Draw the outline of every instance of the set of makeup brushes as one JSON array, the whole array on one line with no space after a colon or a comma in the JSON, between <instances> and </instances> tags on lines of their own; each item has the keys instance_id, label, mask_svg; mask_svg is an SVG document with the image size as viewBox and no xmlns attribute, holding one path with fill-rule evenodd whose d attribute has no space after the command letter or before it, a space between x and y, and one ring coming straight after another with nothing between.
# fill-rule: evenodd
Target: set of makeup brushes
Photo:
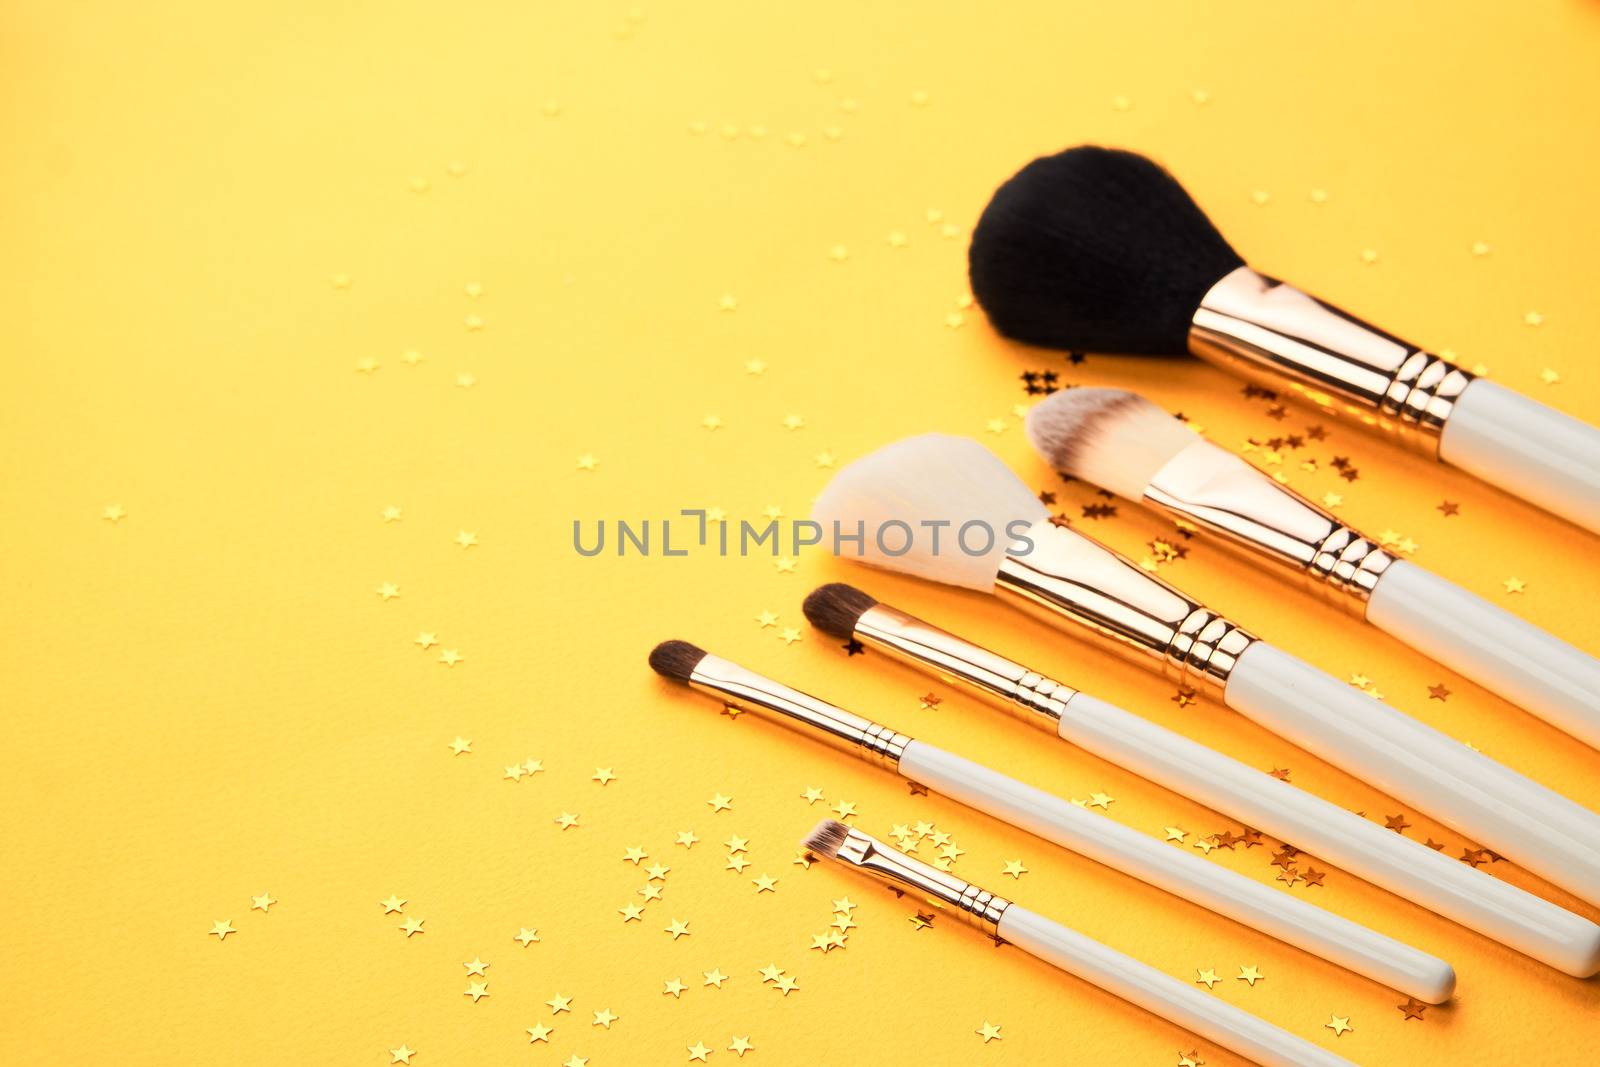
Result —
<instances>
[{"instance_id":1,"label":"set of makeup brushes","mask_svg":"<svg viewBox=\"0 0 1600 1067\"><path fill-rule=\"evenodd\" d=\"M1600 530L1600 434L1248 268L1169 173L1138 154L1085 146L1032 162L999 189L975 231L969 260L974 293L1001 332L1022 341L1080 350L1157 355L1190 353L1338 407L1593 530ZM812 518L861 563L991 595L1216 698L1239 713L1584 900L1600 906L1600 815L1298 659L1078 531L1055 525L1032 491L980 443L935 433L893 442L841 469L816 501ZM1346 603L1355 615L1594 747L1600 748L1600 661L1402 558L1131 392L1076 387L1053 395L1028 413L1028 438L1050 466L1185 523ZM1320 798L851 587L837 582L812 591L803 608L812 625L1004 706L1071 743L1571 976L1600 973L1600 925ZM1429 1004L1450 999L1457 979L1450 963L1007 776L678 640L662 643L649 656L662 676L825 740L977 810ZM1044 917L838 822L824 821L804 847L955 912L983 930L1255 1062L1268 1065L1345 1065L1344 1059Z\"/></svg>"}]
</instances>

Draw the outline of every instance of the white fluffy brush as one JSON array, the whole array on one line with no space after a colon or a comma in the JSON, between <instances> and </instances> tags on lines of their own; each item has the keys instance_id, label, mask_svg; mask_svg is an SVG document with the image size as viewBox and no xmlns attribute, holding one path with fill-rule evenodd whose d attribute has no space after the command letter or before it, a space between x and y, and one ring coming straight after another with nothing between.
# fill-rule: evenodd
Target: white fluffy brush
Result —
<instances>
[{"instance_id":1,"label":"white fluffy brush","mask_svg":"<svg viewBox=\"0 0 1600 1067\"><path fill-rule=\"evenodd\" d=\"M1240 458L1204 440L1155 404L1132 392L1099 388L1076 388L1057 393L1029 411L1026 430L1039 455L1054 467L1193 524L1252 555L1263 556L1317 578L1356 597L1368 622L1593 746L1600 748L1600 661L1434 574L1385 552L1377 539L1358 532Z\"/></svg>"},{"instance_id":2,"label":"white fluffy brush","mask_svg":"<svg viewBox=\"0 0 1600 1067\"><path fill-rule=\"evenodd\" d=\"M1053 527L1033 494L988 451L973 441L934 435L903 440L859 460L840 472L818 500L813 516L826 527L865 525L865 563L998 595L1082 627L1090 636L1120 651L1134 650L1147 665L1178 669L1198 686L1221 686L1226 705L1494 850L1592 903L1600 903L1600 816L1260 640L1133 563L1075 531ZM913 537L906 552L884 551L876 543L874 523L888 518L914 529L929 519L956 522L982 518L1002 542L990 552L933 551L927 537ZM1028 551L1006 552L1007 523L1034 519L1024 532Z\"/></svg>"}]
</instances>

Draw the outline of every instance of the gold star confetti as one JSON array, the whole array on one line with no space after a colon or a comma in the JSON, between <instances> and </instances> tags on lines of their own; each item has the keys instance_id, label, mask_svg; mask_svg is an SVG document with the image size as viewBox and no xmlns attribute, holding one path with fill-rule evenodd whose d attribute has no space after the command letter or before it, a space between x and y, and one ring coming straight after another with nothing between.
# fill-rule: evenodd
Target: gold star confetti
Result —
<instances>
[{"instance_id":1,"label":"gold star confetti","mask_svg":"<svg viewBox=\"0 0 1600 1067\"><path fill-rule=\"evenodd\" d=\"M719 298L719 310L726 312L731 312L737 309L739 301L733 294L725 293Z\"/></svg>"},{"instance_id":2,"label":"gold star confetti","mask_svg":"<svg viewBox=\"0 0 1600 1067\"><path fill-rule=\"evenodd\" d=\"M767 364L763 361L759 359L752 359L744 362L744 368L747 374L759 376L763 374L767 368Z\"/></svg>"},{"instance_id":3,"label":"gold star confetti","mask_svg":"<svg viewBox=\"0 0 1600 1067\"><path fill-rule=\"evenodd\" d=\"M592 454L582 454L577 459L577 469L581 471L595 471L598 461Z\"/></svg>"},{"instance_id":4,"label":"gold star confetti","mask_svg":"<svg viewBox=\"0 0 1600 1067\"><path fill-rule=\"evenodd\" d=\"M332 276L331 281L332 286L336 289L349 289L352 284L352 279L350 275L346 273L340 273Z\"/></svg>"},{"instance_id":5,"label":"gold star confetti","mask_svg":"<svg viewBox=\"0 0 1600 1067\"><path fill-rule=\"evenodd\" d=\"M416 1052L403 1043L402 1045L397 1048L388 1050L392 1057L391 1064L397 1063L410 1064L411 1058Z\"/></svg>"},{"instance_id":6,"label":"gold star confetti","mask_svg":"<svg viewBox=\"0 0 1600 1067\"><path fill-rule=\"evenodd\" d=\"M532 775L543 771L542 761L533 759L528 759L523 762L522 766L525 774Z\"/></svg>"},{"instance_id":7,"label":"gold star confetti","mask_svg":"<svg viewBox=\"0 0 1600 1067\"><path fill-rule=\"evenodd\" d=\"M552 1008L552 1015L557 1015L563 1012L570 1012L571 997L556 993L551 1000L544 1002Z\"/></svg>"},{"instance_id":8,"label":"gold star confetti","mask_svg":"<svg viewBox=\"0 0 1600 1067\"><path fill-rule=\"evenodd\" d=\"M784 628L779 635L781 640L787 645L791 645L796 642L802 639L801 631L795 628Z\"/></svg>"},{"instance_id":9,"label":"gold star confetti","mask_svg":"<svg viewBox=\"0 0 1600 1067\"><path fill-rule=\"evenodd\" d=\"M460 530L453 540L461 547L465 549L472 547L478 544L476 532L464 530Z\"/></svg>"},{"instance_id":10,"label":"gold star confetti","mask_svg":"<svg viewBox=\"0 0 1600 1067\"><path fill-rule=\"evenodd\" d=\"M1340 1036L1354 1028L1350 1026L1348 1017L1339 1017L1335 1015L1330 1017L1330 1022L1324 1024L1325 1027L1333 1030L1336 1036Z\"/></svg>"},{"instance_id":11,"label":"gold star confetti","mask_svg":"<svg viewBox=\"0 0 1600 1067\"><path fill-rule=\"evenodd\" d=\"M647 868L648 881L664 881L671 869L661 864L654 864Z\"/></svg>"},{"instance_id":12,"label":"gold star confetti","mask_svg":"<svg viewBox=\"0 0 1600 1067\"><path fill-rule=\"evenodd\" d=\"M213 923L212 929L208 931L208 935L218 936L219 942L224 941L230 933L238 933L231 925L231 920L218 920Z\"/></svg>"},{"instance_id":13,"label":"gold star confetti","mask_svg":"<svg viewBox=\"0 0 1600 1067\"><path fill-rule=\"evenodd\" d=\"M424 356L420 351L413 349L408 349L402 352L401 357L402 362L408 366L415 366L421 362L426 361Z\"/></svg>"},{"instance_id":14,"label":"gold star confetti","mask_svg":"<svg viewBox=\"0 0 1600 1067\"><path fill-rule=\"evenodd\" d=\"M775 892L776 879L774 879L768 875L764 874L752 880L752 884L756 887L756 893L769 892Z\"/></svg>"},{"instance_id":15,"label":"gold star confetti","mask_svg":"<svg viewBox=\"0 0 1600 1067\"><path fill-rule=\"evenodd\" d=\"M977 1031L973 1031L981 1037L982 1043L986 1044L993 1040L1003 1039L1000 1031L1002 1026L990 1024L986 1020Z\"/></svg>"},{"instance_id":16,"label":"gold star confetti","mask_svg":"<svg viewBox=\"0 0 1600 1067\"><path fill-rule=\"evenodd\" d=\"M425 651L438 643L436 636L433 632L422 631L414 640L414 643L421 647Z\"/></svg>"},{"instance_id":17,"label":"gold star confetti","mask_svg":"<svg viewBox=\"0 0 1600 1067\"><path fill-rule=\"evenodd\" d=\"M1241 966L1240 970L1240 974L1236 976L1236 980L1241 980L1246 981L1249 986L1253 988L1257 981L1264 979L1257 966L1253 965L1248 967Z\"/></svg>"},{"instance_id":18,"label":"gold star confetti","mask_svg":"<svg viewBox=\"0 0 1600 1067\"><path fill-rule=\"evenodd\" d=\"M697 1041L695 1045L687 1047L689 1061L701 1061L706 1062L709 1055L712 1050L702 1043Z\"/></svg>"},{"instance_id":19,"label":"gold star confetti","mask_svg":"<svg viewBox=\"0 0 1600 1067\"><path fill-rule=\"evenodd\" d=\"M608 1009L603 1009L593 1012L592 1026L601 1026L609 1030L612 1022L620 1017L613 1013Z\"/></svg>"},{"instance_id":20,"label":"gold star confetti","mask_svg":"<svg viewBox=\"0 0 1600 1067\"><path fill-rule=\"evenodd\" d=\"M553 1032L553 1028L543 1024L536 1024L535 1026L526 1028L526 1032L530 1035L530 1043L543 1042L548 1042L548 1035Z\"/></svg>"},{"instance_id":21,"label":"gold star confetti","mask_svg":"<svg viewBox=\"0 0 1600 1067\"><path fill-rule=\"evenodd\" d=\"M604 786L617 778L611 767L597 767L594 774L591 776L591 780L595 781Z\"/></svg>"},{"instance_id":22,"label":"gold star confetti","mask_svg":"<svg viewBox=\"0 0 1600 1067\"><path fill-rule=\"evenodd\" d=\"M1166 835L1165 840L1169 842L1174 842L1183 843L1186 837L1187 831L1181 829L1173 826L1167 826L1163 828Z\"/></svg>"},{"instance_id":23,"label":"gold star confetti","mask_svg":"<svg viewBox=\"0 0 1600 1067\"><path fill-rule=\"evenodd\" d=\"M1197 975L1196 984L1204 984L1209 989L1213 988L1221 979L1216 973L1214 969L1209 968L1201 970L1197 970Z\"/></svg>"},{"instance_id":24,"label":"gold star confetti","mask_svg":"<svg viewBox=\"0 0 1600 1067\"><path fill-rule=\"evenodd\" d=\"M637 892L647 901L651 901L660 899L663 892L663 887L652 883L648 883Z\"/></svg>"},{"instance_id":25,"label":"gold star confetti","mask_svg":"<svg viewBox=\"0 0 1600 1067\"><path fill-rule=\"evenodd\" d=\"M571 828L578 825L579 815L564 812L556 817L555 822L564 830Z\"/></svg>"},{"instance_id":26,"label":"gold star confetti","mask_svg":"<svg viewBox=\"0 0 1600 1067\"><path fill-rule=\"evenodd\" d=\"M810 805L825 799L823 790L816 787L807 787L801 795L804 800Z\"/></svg>"},{"instance_id":27,"label":"gold star confetti","mask_svg":"<svg viewBox=\"0 0 1600 1067\"><path fill-rule=\"evenodd\" d=\"M122 518L126 516L126 511L122 505L118 504L108 504L102 510L102 519L114 523L118 522Z\"/></svg>"},{"instance_id":28,"label":"gold star confetti","mask_svg":"<svg viewBox=\"0 0 1600 1067\"><path fill-rule=\"evenodd\" d=\"M406 901L392 894L389 898L379 902L384 909L384 915L396 912L402 912Z\"/></svg>"},{"instance_id":29,"label":"gold star confetti","mask_svg":"<svg viewBox=\"0 0 1600 1067\"><path fill-rule=\"evenodd\" d=\"M507 780L518 781L526 774L520 764L514 764L505 768L503 778Z\"/></svg>"},{"instance_id":30,"label":"gold star confetti","mask_svg":"<svg viewBox=\"0 0 1600 1067\"><path fill-rule=\"evenodd\" d=\"M798 979L786 975L776 980L776 987L785 997L791 992L796 991L799 987Z\"/></svg>"},{"instance_id":31,"label":"gold star confetti","mask_svg":"<svg viewBox=\"0 0 1600 1067\"><path fill-rule=\"evenodd\" d=\"M754 1046L750 1042L748 1036L733 1036L728 1047L729 1050L734 1052L742 1058L745 1052L753 1050Z\"/></svg>"},{"instance_id":32,"label":"gold star confetti","mask_svg":"<svg viewBox=\"0 0 1600 1067\"><path fill-rule=\"evenodd\" d=\"M396 584L388 582L384 582L374 591L379 597L385 601L399 597L400 593L400 587Z\"/></svg>"},{"instance_id":33,"label":"gold star confetti","mask_svg":"<svg viewBox=\"0 0 1600 1067\"><path fill-rule=\"evenodd\" d=\"M749 865L749 861L738 855L731 855L725 865L725 869L732 870L740 874Z\"/></svg>"},{"instance_id":34,"label":"gold star confetti","mask_svg":"<svg viewBox=\"0 0 1600 1067\"><path fill-rule=\"evenodd\" d=\"M731 809L733 802L733 797L717 793L706 802L713 808L713 813L717 813L722 811Z\"/></svg>"},{"instance_id":35,"label":"gold star confetti","mask_svg":"<svg viewBox=\"0 0 1600 1067\"><path fill-rule=\"evenodd\" d=\"M630 862L637 866L648 854L644 851L642 847L634 846L626 849L623 858L623 862Z\"/></svg>"},{"instance_id":36,"label":"gold star confetti","mask_svg":"<svg viewBox=\"0 0 1600 1067\"><path fill-rule=\"evenodd\" d=\"M533 928L525 928L519 928L518 934L512 939L521 943L525 949L530 943L538 942L540 939L537 934L537 930Z\"/></svg>"},{"instance_id":37,"label":"gold star confetti","mask_svg":"<svg viewBox=\"0 0 1600 1067\"><path fill-rule=\"evenodd\" d=\"M1107 809L1109 804L1114 802L1115 798L1100 792L1095 792L1090 794L1090 807L1098 807L1102 809Z\"/></svg>"},{"instance_id":38,"label":"gold star confetti","mask_svg":"<svg viewBox=\"0 0 1600 1067\"><path fill-rule=\"evenodd\" d=\"M674 978L664 983L664 987L662 991L663 995L670 995L677 999L681 999L681 993L689 987L678 978Z\"/></svg>"},{"instance_id":39,"label":"gold star confetti","mask_svg":"<svg viewBox=\"0 0 1600 1067\"><path fill-rule=\"evenodd\" d=\"M691 830L687 831L682 831L677 833L675 843L683 846L687 849L692 847L699 839L697 835Z\"/></svg>"},{"instance_id":40,"label":"gold star confetti","mask_svg":"<svg viewBox=\"0 0 1600 1067\"><path fill-rule=\"evenodd\" d=\"M689 935L688 923L685 921L674 919L664 931L668 933L674 942L680 937Z\"/></svg>"},{"instance_id":41,"label":"gold star confetti","mask_svg":"<svg viewBox=\"0 0 1600 1067\"><path fill-rule=\"evenodd\" d=\"M463 964L469 977L474 976L485 977L486 968L490 965L480 960L481 958L476 957L471 961Z\"/></svg>"},{"instance_id":42,"label":"gold star confetti","mask_svg":"<svg viewBox=\"0 0 1600 1067\"><path fill-rule=\"evenodd\" d=\"M464 656L461 655L457 649L441 649L437 662L451 668L464 660Z\"/></svg>"},{"instance_id":43,"label":"gold star confetti","mask_svg":"<svg viewBox=\"0 0 1600 1067\"><path fill-rule=\"evenodd\" d=\"M782 424L787 430L794 431L805 427L806 423L804 417L798 414L787 414L783 420Z\"/></svg>"},{"instance_id":44,"label":"gold star confetti","mask_svg":"<svg viewBox=\"0 0 1600 1067\"><path fill-rule=\"evenodd\" d=\"M264 892L261 895L252 897L252 910L260 910L265 913L268 912L270 907L277 902L270 894Z\"/></svg>"},{"instance_id":45,"label":"gold star confetti","mask_svg":"<svg viewBox=\"0 0 1600 1067\"><path fill-rule=\"evenodd\" d=\"M832 809L836 815L841 820L845 820L857 814L854 803L841 800Z\"/></svg>"},{"instance_id":46,"label":"gold star confetti","mask_svg":"<svg viewBox=\"0 0 1600 1067\"><path fill-rule=\"evenodd\" d=\"M728 976L723 974L719 969L713 969L712 971L702 972L704 980L703 985L710 986L720 989L723 983L727 980Z\"/></svg>"},{"instance_id":47,"label":"gold star confetti","mask_svg":"<svg viewBox=\"0 0 1600 1067\"><path fill-rule=\"evenodd\" d=\"M407 939L416 934L424 932L422 928L425 920L420 918L409 918L399 927L405 935Z\"/></svg>"},{"instance_id":48,"label":"gold star confetti","mask_svg":"<svg viewBox=\"0 0 1600 1067\"><path fill-rule=\"evenodd\" d=\"M723 427L724 423L720 416L713 414L707 414L701 419L700 425L711 432Z\"/></svg>"},{"instance_id":49,"label":"gold star confetti","mask_svg":"<svg viewBox=\"0 0 1600 1067\"><path fill-rule=\"evenodd\" d=\"M1019 880L1021 876L1029 870L1020 859L1005 861L1001 874L1013 876L1014 880Z\"/></svg>"},{"instance_id":50,"label":"gold star confetti","mask_svg":"<svg viewBox=\"0 0 1600 1067\"><path fill-rule=\"evenodd\" d=\"M455 378L455 385L459 388L470 388L474 386L477 380L472 373L458 373Z\"/></svg>"},{"instance_id":51,"label":"gold star confetti","mask_svg":"<svg viewBox=\"0 0 1600 1067\"><path fill-rule=\"evenodd\" d=\"M487 982L471 982L466 990L463 991L463 995L471 997L475 1004L485 997L490 995L487 991Z\"/></svg>"},{"instance_id":52,"label":"gold star confetti","mask_svg":"<svg viewBox=\"0 0 1600 1067\"><path fill-rule=\"evenodd\" d=\"M1540 371L1540 381L1547 385L1553 385L1558 384L1561 380L1559 373L1554 369L1546 367Z\"/></svg>"},{"instance_id":53,"label":"gold star confetti","mask_svg":"<svg viewBox=\"0 0 1600 1067\"><path fill-rule=\"evenodd\" d=\"M1407 1002L1397 1005L1397 1009L1402 1012L1405 1022L1414 1019L1423 1021L1427 1005L1408 996Z\"/></svg>"},{"instance_id":54,"label":"gold star confetti","mask_svg":"<svg viewBox=\"0 0 1600 1067\"><path fill-rule=\"evenodd\" d=\"M1525 591L1526 583L1522 580L1514 576L1502 581L1507 594L1521 594Z\"/></svg>"},{"instance_id":55,"label":"gold star confetti","mask_svg":"<svg viewBox=\"0 0 1600 1067\"><path fill-rule=\"evenodd\" d=\"M810 855L804 848L796 851L791 863L802 867L802 869L809 870L812 860Z\"/></svg>"},{"instance_id":56,"label":"gold star confetti","mask_svg":"<svg viewBox=\"0 0 1600 1067\"><path fill-rule=\"evenodd\" d=\"M371 374L381 367L379 363L375 358L369 356L361 358L356 364L355 369L361 373Z\"/></svg>"},{"instance_id":57,"label":"gold star confetti","mask_svg":"<svg viewBox=\"0 0 1600 1067\"><path fill-rule=\"evenodd\" d=\"M580 1057L574 1054L569 1059L562 1064L562 1067L586 1067L588 1060L586 1057Z\"/></svg>"}]
</instances>

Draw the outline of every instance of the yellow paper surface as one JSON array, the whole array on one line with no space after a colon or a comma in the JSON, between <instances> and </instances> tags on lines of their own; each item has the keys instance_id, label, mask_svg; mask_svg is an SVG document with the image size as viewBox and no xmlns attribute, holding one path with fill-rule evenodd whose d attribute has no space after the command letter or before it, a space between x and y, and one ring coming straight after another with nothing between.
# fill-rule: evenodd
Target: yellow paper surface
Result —
<instances>
[{"instance_id":1,"label":"yellow paper surface","mask_svg":"<svg viewBox=\"0 0 1600 1067\"><path fill-rule=\"evenodd\" d=\"M1002 342L963 298L969 230L992 187L1032 155L1084 140L1138 147L1168 162L1251 261L1581 418L1600 421L1600 306L1593 300L1600 9L1553 0L1531 4L857 5L8 4L0 33L0 246L1 812L5 1063L387 1064L402 1046L417 1064L686 1063L695 1044L755 1064L865 1063L1170 1065L1191 1048L1209 1065L1240 1061L1094 989L944 921L916 930L911 907L832 867L793 865L796 841L838 802L869 832L930 821L962 850L954 870L1188 981L1212 967L1219 996L1365 1065L1585 1063L1598 993L1334 869L1320 888L1274 885L1454 961L1458 999L1406 1022L1399 995L748 717L662 684L644 665L653 643L677 636L1068 796L1110 795L1107 817L1188 843L1238 825L873 656L850 658L801 619L799 601L818 582L844 579L1375 819L1396 814L1455 854L1474 844L1209 702L1180 708L1169 685L980 598L804 554L788 574L770 559L577 557L570 524L722 507L730 518L803 517L830 469L896 437L931 430L978 435L1081 528L1140 559L1172 526L1129 506L1092 520L1088 487L1062 484L1028 451L1019 420L1023 371L1142 389L1230 448L1327 427L1271 468L1354 523L1415 541L1414 559L1592 651L1600 646L1594 538L1461 475L1295 406L1281 412L1199 363L1091 356L1083 365ZM1600 806L1600 754L1214 546L1195 541L1160 573L1276 642L1590 806ZM1487 870L1593 918L1598 911L1500 861ZM844 949L812 950L845 895L858 903ZM1269 845L1210 859L1270 882ZM637 896L652 863L667 865L659 901ZM770 963L800 983L786 996L757 974ZM748 869L725 870L732 836L748 838ZM503 768L527 759L544 770L513 782Z\"/></svg>"}]
</instances>

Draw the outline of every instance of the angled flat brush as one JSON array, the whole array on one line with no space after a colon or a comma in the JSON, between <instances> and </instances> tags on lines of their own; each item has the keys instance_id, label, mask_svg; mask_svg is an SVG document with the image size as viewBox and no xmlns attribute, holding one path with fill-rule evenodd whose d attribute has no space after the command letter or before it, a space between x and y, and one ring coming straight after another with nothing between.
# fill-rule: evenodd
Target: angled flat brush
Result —
<instances>
[{"instance_id":1,"label":"angled flat brush","mask_svg":"<svg viewBox=\"0 0 1600 1067\"><path fill-rule=\"evenodd\" d=\"M820 857L836 861L899 892L910 893L988 934L1153 1014L1266 1067L1351 1067L1351 1062L1084 935L947 872L943 872L838 821L824 820L801 843L801 847Z\"/></svg>"},{"instance_id":2,"label":"angled flat brush","mask_svg":"<svg viewBox=\"0 0 1600 1067\"><path fill-rule=\"evenodd\" d=\"M1423 451L1588 529L1600 533L1600 430L1469 372L1247 266L1178 182L1156 163L1137 153L1085 145L1032 161L997 190L975 229L969 252L971 290L1001 334L1024 342L1065 349L1148 355L1194 354L1231 372L1292 390L1326 410L1348 410L1368 426L1397 433Z\"/></svg>"},{"instance_id":3,"label":"angled flat brush","mask_svg":"<svg viewBox=\"0 0 1600 1067\"><path fill-rule=\"evenodd\" d=\"M1195 526L1248 555L1265 558L1297 574L1375 626L1596 748L1600 748L1600 661L1456 585L1386 551L1379 541L1354 529L1237 456L1209 442L1144 397L1121 389L1075 388L1056 393L1029 411L1027 433L1040 457L1056 469Z\"/></svg>"},{"instance_id":4,"label":"angled flat brush","mask_svg":"<svg viewBox=\"0 0 1600 1067\"><path fill-rule=\"evenodd\" d=\"M1226 705L1309 751L1592 903L1600 904L1600 816L1268 643L1075 529L1055 526L1035 496L989 451L971 439L932 434L900 440L854 462L837 473L816 502L813 515L840 554L847 544L862 562L999 596L1147 666L1159 668L1172 680L1220 695ZM974 535L953 543L948 531L981 527L998 533L987 541ZM941 543L928 534L930 522L946 534Z\"/></svg>"},{"instance_id":5,"label":"angled flat brush","mask_svg":"<svg viewBox=\"0 0 1600 1067\"><path fill-rule=\"evenodd\" d=\"M650 652L650 666L664 677L779 722L883 766L963 804L1220 914L1431 1004L1449 999L1456 979L1449 963L1186 851L1173 849L1151 837L976 763L907 736L681 641L666 641Z\"/></svg>"},{"instance_id":6,"label":"angled flat brush","mask_svg":"<svg viewBox=\"0 0 1600 1067\"><path fill-rule=\"evenodd\" d=\"M857 640L895 660L1020 713L1023 718L1112 763L1269 834L1346 871L1572 975L1585 978L1600 971L1600 926L1542 899L1197 742L1051 678L842 583L827 584L810 593L803 608L812 625L838 638Z\"/></svg>"}]
</instances>

